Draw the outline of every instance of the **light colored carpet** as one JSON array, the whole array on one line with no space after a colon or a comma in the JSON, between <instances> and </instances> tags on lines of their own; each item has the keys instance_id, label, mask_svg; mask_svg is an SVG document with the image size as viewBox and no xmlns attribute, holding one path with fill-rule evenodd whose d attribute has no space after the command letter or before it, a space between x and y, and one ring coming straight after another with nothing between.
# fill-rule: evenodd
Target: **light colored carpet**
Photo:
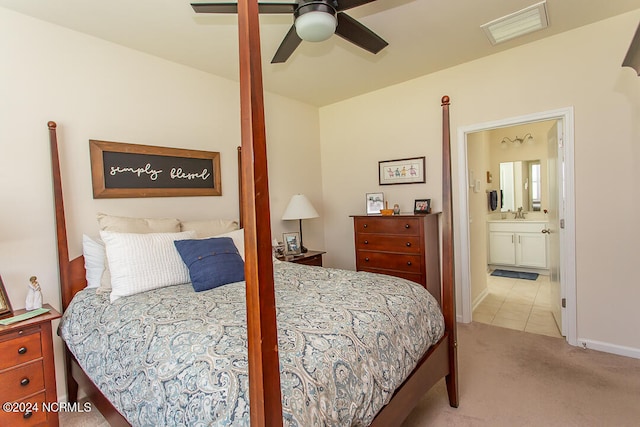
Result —
<instances>
[{"instance_id":1,"label":"light colored carpet","mask_svg":"<svg viewBox=\"0 0 640 427\"><path fill-rule=\"evenodd\" d=\"M640 360L570 346L562 339L527 333L480 323L458 325L460 406L456 409L449 407L444 380L430 390L405 422L403 427L444 426L537 426L581 426L640 426Z\"/></svg>"},{"instance_id":2,"label":"light colored carpet","mask_svg":"<svg viewBox=\"0 0 640 427\"><path fill-rule=\"evenodd\" d=\"M405 422L402 427L444 426L449 427L484 426L498 427L507 426L583 427L616 426L640 426L640 360L623 357L569 346L563 339L531 334L479 323L458 325L460 406L456 409L449 406L444 380L429 391ZM61 427L91 427L108 425L95 409L88 413L60 413Z\"/></svg>"}]
</instances>

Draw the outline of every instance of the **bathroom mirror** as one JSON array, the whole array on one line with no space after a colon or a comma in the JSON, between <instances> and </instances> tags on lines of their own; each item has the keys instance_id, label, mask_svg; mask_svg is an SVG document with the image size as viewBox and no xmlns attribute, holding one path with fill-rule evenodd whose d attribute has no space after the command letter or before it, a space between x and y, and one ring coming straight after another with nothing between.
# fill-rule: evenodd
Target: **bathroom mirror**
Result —
<instances>
[{"instance_id":1,"label":"bathroom mirror","mask_svg":"<svg viewBox=\"0 0 640 427\"><path fill-rule=\"evenodd\" d=\"M507 162L500 163L500 188L502 195L501 212L513 211L517 211L520 206L525 211L540 211L542 203L542 189L541 164L540 159L536 160Z\"/></svg>"}]
</instances>

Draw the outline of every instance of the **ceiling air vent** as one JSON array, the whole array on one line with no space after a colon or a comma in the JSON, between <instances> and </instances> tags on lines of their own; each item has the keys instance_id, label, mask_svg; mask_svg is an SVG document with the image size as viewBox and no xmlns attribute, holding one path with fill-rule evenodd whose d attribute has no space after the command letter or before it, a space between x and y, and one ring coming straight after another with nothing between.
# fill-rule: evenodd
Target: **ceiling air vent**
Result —
<instances>
[{"instance_id":1,"label":"ceiling air vent","mask_svg":"<svg viewBox=\"0 0 640 427\"><path fill-rule=\"evenodd\" d=\"M493 45L536 31L546 28L548 25L548 20L546 6L546 2L544 1L497 19L482 25L481 26L491 43Z\"/></svg>"}]
</instances>

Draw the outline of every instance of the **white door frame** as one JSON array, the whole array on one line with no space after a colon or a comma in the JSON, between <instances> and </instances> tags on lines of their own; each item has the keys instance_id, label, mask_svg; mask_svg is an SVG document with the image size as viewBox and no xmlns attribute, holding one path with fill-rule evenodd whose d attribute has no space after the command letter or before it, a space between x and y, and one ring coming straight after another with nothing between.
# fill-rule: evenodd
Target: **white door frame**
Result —
<instances>
[{"instance_id":1,"label":"white door frame","mask_svg":"<svg viewBox=\"0 0 640 427\"><path fill-rule=\"evenodd\" d=\"M562 315L566 322L566 341L572 345L577 345L576 268L575 255L575 202L574 179L574 125L573 106L562 109L547 111L493 121L458 128L458 192L460 212L457 225L459 270L459 281L458 292L460 293L461 315L457 320L468 324L472 319L472 307L470 283L470 244L469 227L468 184L469 180L467 162L467 134L499 128L547 120L561 120L563 135L562 148L564 152L564 181L566 197L559 206L564 206L564 211L559 218L564 219L564 228L560 232L561 293L566 300L566 307Z\"/></svg>"}]
</instances>

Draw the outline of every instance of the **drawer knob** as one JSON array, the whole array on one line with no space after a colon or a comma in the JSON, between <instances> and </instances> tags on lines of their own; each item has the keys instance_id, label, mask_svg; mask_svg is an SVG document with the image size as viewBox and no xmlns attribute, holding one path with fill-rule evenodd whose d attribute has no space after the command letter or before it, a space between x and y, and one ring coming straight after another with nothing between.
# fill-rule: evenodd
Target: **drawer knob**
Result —
<instances>
[{"instance_id":1,"label":"drawer knob","mask_svg":"<svg viewBox=\"0 0 640 427\"><path fill-rule=\"evenodd\" d=\"M369 258L367 257L365 257L365 261L368 262L369 262Z\"/></svg>"},{"instance_id":2,"label":"drawer knob","mask_svg":"<svg viewBox=\"0 0 640 427\"><path fill-rule=\"evenodd\" d=\"M408 266L411 266L412 264L411 260L410 262L409 260L407 263Z\"/></svg>"},{"instance_id":3,"label":"drawer knob","mask_svg":"<svg viewBox=\"0 0 640 427\"><path fill-rule=\"evenodd\" d=\"M365 239L364 244L368 244L368 240L366 240Z\"/></svg>"},{"instance_id":4,"label":"drawer knob","mask_svg":"<svg viewBox=\"0 0 640 427\"><path fill-rule=\"evenodd\" d=\"M31 381L27 378L23 378L20 382L20 385L23 386L27 386L30 382Z\"/></svg>"},{"instance_id":5,"label":"drawer knob","mask_svg":"<svg viewBox=\"0 0 640 427\"><path fill-rule=\"evenodd\" d=\"M405 224L405 228L408 229L410 228L410 225L409 224Z\"/></svg>"},{"instance_id":6,"label":"drawer knob","mask_svg":"<svg viewBox=\"0 0 640 427\"><path fill-rule=\"evenodd\" d=\"M406 245L408 247L412 246L411 245L411 242L407 242Z\"/></svg>"},{"instance_id":7,"label":"drawer knob","mask_svg":"<svg viewBox=\"0 0 640 427\"><path fill-rule=\"evenodd\" d=\"M25 347L21 347L18 349L18 353L21 355L23 355L27 352L27 348Z\"/></svg>"},{"instance_id":8,"label":"drawer knob","mask_svg":"<svg viewBox=\"0 0 640 427\"><path fill-rule=\"evenodd\" d=\"M368 224L364 224L363 227L363 228L367 228L368 226Z\"/></svg>"},{"instance_id":9,"label":"drawer knob","mask_svg":"<svg viewBox=\"0 0 640 427\"><path fill-rule=\"evenodd\" d=\"M34 413L30 410L26 411L23 415L24 420L25 419L29 419L33 414Z\"/></svg>"}]
</instances>

